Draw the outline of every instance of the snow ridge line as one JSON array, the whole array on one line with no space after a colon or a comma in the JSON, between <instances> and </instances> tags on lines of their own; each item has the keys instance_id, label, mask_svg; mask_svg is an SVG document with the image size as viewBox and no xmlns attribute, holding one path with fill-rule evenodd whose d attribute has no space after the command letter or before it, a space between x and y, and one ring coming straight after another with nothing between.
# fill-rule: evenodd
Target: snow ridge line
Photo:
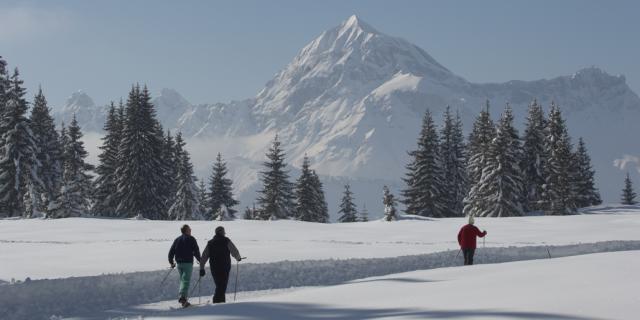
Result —
<instances>
[{"instance_id":1,"label":"snow ridge line","mask_svg":"<svg viewBox=\"0 0 640 320\"><path fill-rule=\"evenodd\" d=\"M175 270L164 286L160 288L160 283L168 270L166 270L44 280L36 280L10 285L2 285L0 292L0 313L6 320L23 319L50 319L53 315L74 316L84 315L88 318L109 318L105 315L104 310L169 300L177 297L177 278ZM240 280L238 291L248 291L287 288L301 286L322 286L338 284L357 279L412 271L462 265L461 256L456 257L457 250L444 251L420 255L363 259L286 261L271 263L241 263L240 268ZM476 263L480 264L530 260L571 256L594 253L636 250L640 250L640 241L607 241L572 245L480 248L476 252ZM201 282L203 294L213 293L213 282L207 269L207 277ZM193 274L192 285L197 281L197 273ZM231 278L235 278L235 266L232 270Z\"/></svg>"}]
</instances>

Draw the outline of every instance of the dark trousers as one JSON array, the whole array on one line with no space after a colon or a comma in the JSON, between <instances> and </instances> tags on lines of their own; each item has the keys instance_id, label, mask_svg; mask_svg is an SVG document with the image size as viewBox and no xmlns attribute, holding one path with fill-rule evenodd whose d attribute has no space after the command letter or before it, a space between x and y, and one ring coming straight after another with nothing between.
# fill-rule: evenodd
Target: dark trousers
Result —
<instances>
[{"instance_id":1,"label":"dark trousers","mask_svg":"<svg viewBox=\"0 0 640 320\"><path fill-rule=\"evenodd\" d=\"M464 265L473 265L473 260L475 249L476 248L464 248L466 249L462 249L464 258Z\"/></svg>"},{"instance_id":2,"label":"dark trousers","mask_svg":"<svg viewBox=\"0 0 640 320\"><path fill-rule=\"evenodd\" d=\"M216 288L215 289L215 293L213 297L213 303L222 303L226 302L226 293L229 277L229 270L217 270L211 269L212 274Z\"/></svg>"}]
</instances>

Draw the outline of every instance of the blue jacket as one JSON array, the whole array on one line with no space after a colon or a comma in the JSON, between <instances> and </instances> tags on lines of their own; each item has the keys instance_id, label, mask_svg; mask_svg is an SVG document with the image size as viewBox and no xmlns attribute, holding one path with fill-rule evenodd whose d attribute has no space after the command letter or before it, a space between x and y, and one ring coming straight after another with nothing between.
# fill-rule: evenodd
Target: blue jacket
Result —
<instances>
[{"instance_id":1,"label":"blue jacket","mask_svg":"<svg viewBox=\"0 0 640 320\"><path fill-rule=\"evenodd\" d=\"M168 258L170 263L173 263L174 257L175 255L175 260L179 263L193 263L194 256L199 262L201 258L198 245L196 239L189 235L183 234L175 239L169 251Z\"/></svg>"}]
</instances>

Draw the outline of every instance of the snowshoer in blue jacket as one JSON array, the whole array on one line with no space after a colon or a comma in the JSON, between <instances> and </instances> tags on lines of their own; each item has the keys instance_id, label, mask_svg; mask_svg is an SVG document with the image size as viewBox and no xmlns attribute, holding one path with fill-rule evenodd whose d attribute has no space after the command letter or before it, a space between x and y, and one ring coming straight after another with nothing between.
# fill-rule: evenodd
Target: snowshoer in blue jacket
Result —
<instances>
[{"instance_id":1,"label":"snowshoer in blue jacket","mask_svg":"<svg viewBox=\"0 0 640 320\"><path fill-rule=\"evenodd\" d=\"M171 268L176 267L176 263L174 263L174 256L177 263L177 267L180 276L179 297L179 302L184 308L190 305L187 300L191 276L192 276L194 256L199 263L201 258L196 239L191 234L191 228L186 224L181 227L181 235L175 239L169 251L168 258Z\"/></svg>"}]
</instances>

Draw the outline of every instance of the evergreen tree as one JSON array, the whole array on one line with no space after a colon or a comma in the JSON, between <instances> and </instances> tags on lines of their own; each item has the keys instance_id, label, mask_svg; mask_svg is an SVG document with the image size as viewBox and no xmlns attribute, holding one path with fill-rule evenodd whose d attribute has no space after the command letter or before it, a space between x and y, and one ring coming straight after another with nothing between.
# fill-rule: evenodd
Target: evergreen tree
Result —
<instances>
[{"instance_id":1,"label":"evergreen tree","mask_svg":"<svg viewBox=\"0 0 640 320\"><path fill-rule=\"evenodd\" d=\"M193 166L190 160L189 153L184 149L185 143L180 132L175 137L176 143L176 153L180 161L180 162L177 168L177 193L176 191L175 201L168 211L169 218L176 220L188 220L201 219L200 205L198 201L198 193L193 174Z\"/></svg>"},{"instance_id":2,"label":"evergreen tree","mask_svg":"<svg viewBox=\"0 0 640 320\"><path fill-rule=\"evenodd\" d=\"M543 209L547 215L565 215L575 213L576 209L574 199L573 191L571 187L572 173L572 155L570 138L559 108L552 101L549 118L545 132L545 153L547 157L545 168L545 186L543 194Z\"/></svg>"},{"instance_id":3,"label":"evergreen tree","mask_svg":"<svg viewBox=\"0 0 640 320\"><path fill-rule=\"evenodd\" d=\"M277 134L267 154L268 161L263 163L266 170L260 173L263 187L259 192L258 202L261 219L266 220L286 219L293 216L295 210L293 190L293 185L289 180L288 171L285 170L286 164L284 160L285 155L281 147Z\"/></svg>"},{"instance_id":4,"label":"evergreen tree","mask_svg":"<svg viewBox=\"0 0 640 320\"><path fill-rule=\"evenodd\" d=\"M204 220L211 220L212 218L211 210L208 208L209 198L206 185L204 181L204 179L199 179L198 190L198 199L200 206L199 210Z\"/></svg>"},{"instance_id":5,"label":"evergreen tree","mask_svg":"<svg viewBox=\"0 0 640 320\"><path fill-rule=\"evenodd\" d=\"M350 190L350 185L346 184L342 199L340 204L340 208L339 213L343 214L338 219L339 222L357 222L358 219L357 214L357 210L356 206L353 201L354 201L353 194Z\"/></svg>"},{"instance_id":6,"label":"evergreen tree","mask_svg":"<svg viewBox=\"0 0 640 320\"><path fill-rule=\"evenodd\" d=\"M117 181L116 170L118 166L118 152L122 136L122 125L123 121L120 117L119 110L112 101L104 127L105 135L102 139L101 153L99 156L99 164L95 170L98 176L95 183L96 187L94 194L95 203L92 209L94 215L117 217L116 210L118 206L115 196L117 193Z\"/></svg>"},{"instance_id":7,"label":"evergreen tree","mask_svg":"<svg viewBox=\"0 0 640 320\"><path fill-rule=\"evenodd\" d=\"M258 220L260 219L260 215L258 210L256 208L255 203L252 208L246 207L243 217L243 219L248 220Z\"/></svg>"},{"instance_id":8,"label":"evergreen tree","mask_svg":"<svg viewBox=\"0 0 640 320\"><path fill-rule=\"evenodd\" d=\"M214 214L215 220L218 221L226 221L235 220L235 215L231 215L227 207L223 204L221 204L217 211Z\"/></svg>"},{"instance_id":9,"label":"evergreen tree","mask_svg":"<svg viewBox=\"0 0 640 320\"><path fill-rule=\"evenodd\" d=\"M304 157L300 176L297 180L295 186L296 205L295 219L303 221L314 222L316 217L316 212L314 212L317 208L314 197L314 191L312 188L312 174L310 168L309 158L305 155Z\"/></svg>"},{"instance_id":10,"label":"evergreen tree","mask_svg":"<svg viewBox=\"0 0 640 320\"><path fill-rule=\"evenodd\" d=\"M209 199L208 205L209 209L213 215L212 218L217 219L216 213L217 213L222 205L225 206L230 218L235 218L236 211L232 208L240 203L233 196L233 184L232 180L227 178L227 174L228 172L227 167L220 153L217 154L215 165L213 165L212 174L209 180L210 190L208 195Z\"/></svg>"},{"instance_id":11,"label":"evergreen tree","mask_svg":"<svg viewBox=\"0 0 640 320\"><path fill-rule=\"evenodd\" d=\"M162 151L163 157L161 163L162 169L162 179L167 183L159 188L166 207L170 207L175 202L175 198L177 191L177 169L180 165L180 158L177 153L176 144L174 138L169 130L167 130L166 134L163 138L164 141Z\"/></svg>"},{"instance_id":12,"label":"evergreen tree","mask_svg":"<svg viewBox=\"0 0 640 320\"><path fill-rule=\"evenodd\" d=\"M369 215L368 211L366 207L366 204L363 204L362 210L360 212L360 216L359 221L364 222L368 222L369 220Z\"/></svg>"},{"instance_id":13,"label":"evergreen tree","mask_svg":"<svg viewBox=\"0 0 640 320\"><path fill-rule=\"evenodd\" d=\"M637 195L634 190L633 187L632 182L630 178L629 173L627 172L625 180L625 186L623 190L622 199L621 203L624 205L635 205L638 203L635 199Z\"/></svg>"},{"instance_id":14,"label":"evergreen tree","mask_svg":"<svg viewBox=\"0 0 640 320\"><path fill-rule=\"evenodd\" d=\"M393 194L392 194L387 186L383 186L383 198L384 212L385 220L388 221L394 221L398 219L396 207L396 202Z\"/></svg>"},{"instance_id":15,"label":"evergreen tree","mask_svg":"<svg viewBox=\"0 0 640 320\"><path fill-rule=\"evenodd\" d=\"M54 121L41 88L35 97L30 119L31 130L35 139L37 147L36 157L40 164L38 172L42 185L35 184L30 180L29 186L30 192L33 196L31 197L31 210L28 210L28 215L35 210L41 213L45 213L49 203L55 199L57 193L60 189L62 182L63 171L62 160L63 149L60 143L60 139L55 127Z\"/></svg>"},{"instance_id":16,"label":"evergreen tree","mask_svg":"<svg viewBox=\"0 0 640 320\"><path fill-rule=\"evenodd\" d=\"M6 61L0 55L0 115L4 114L4 108L6 107L6 103L8 98L8 93L11 87L11 83ZM0 138L4 133L0 131Z\"/></svg>"},{"instance_id":17,"label":"evergreen tree","mask_svg":"<svg viewBox=\"0 0 640 320\"><path fill-rule=\"evenodd\" d=\"M28 105L24 98L25 90L22 86L24 82L19 79L19 73L16 68L10 80L9 87L4 96L5 104L0 107L1 111L0 120L0 215L9 216L20 216L25 213L24 200L29 180L42 188L43 182L38 178L39 164L37 158L38 148L36 139L33 134L30 121L26 116ZM6 78L1 80L6 82Z\"/></svg>"},{"instance_id":18,"label":"evergreen tree","mask_svg":"<svg viewBox=\"0 0 640 320\"><path fill-rule=\"evenodd\" d=\"M572 163L574 164L576 174L572 186L574 189L574 194L576 197L576 204L578 208L581 208L601 204L602 202L599 192L595 187L594 177L595 173L591 165L591 160L587 150L583 139L579 138L578 148L577 149L573 156L574 160Z\"/></svg>"},{"instance_id":19,"label":"evergreen tree","mask_svg":"<svg viewBox=\"0 0 640 320\"><path fill-rule=\"evenodd\" d=\"M477 198L482 200L483 206L471 208L468 212L474 216L485 217L495 217L518 216L522 215L522 175L520 167L521 155L521 148L517 131L513 126L513 117L511 108L508 103L496 129L496 136L489 145L488 154L480 180L474 187L473 191Z\"/></svg>"},{"instance_id":20,"label":"evergreen tree","mask_svg":"<svg viewBox=\"0 0 640 320\"><path fill-rule=\"evenodd\" d=\"M464 198L467 194L468 190L468 180L466 172L466 162L464 140L462 129L462 122L458 113L454 121L449 107L446 108L444 119L444 125L441 132L441 138L440 151L442 160L443 174L443 184L444 186L442 194L444 205L444 212L443 216L453 217L462 215Z\"/></svg>"},{"instance_id":21,"label":"evergreen tree","mask_svg":"<svg viewBox=\"0 0 640 320\"><path fill-rule=\"evenodd\" d=\"M296 207L295 218L302 221L327 223L329 219L328 210L326 203L322 184L315 171L311 170L308 157L305 155L303 162L301 174L295 185Z\"/></svg>"},{"instance_id":22,"label":"evergreen tree","mask_svg":"<svg viewBox=\"0 0 640 320\"><path fill-rule=\"evenodd\" d=\"M134 217L138 216L150 219L165 219L166 205L163 196L162 187L167 181L163 175L163 141L158 134L158 123L155 118L156 114L146 87L141 91L139 86L134 86L129 94L126 105L124 123L122 130L122 138L118 151L118 167L116 171L118 189L116 193L117 211L120 217Z\"/></svg>"},{"instance_id":23,"label":"evergreen tree","mask_svg":"<svg viewBox=\"0 0 640 320\"><path fill-rule=\"evenodd\" d=\"M496 135L496 129L489 112L489 101L486 101L486 108L482 110L474 122L472 131L469 138L467 171L468 173L470 190L464 201L464 205L463 214L468 215L474 212L486 211L489 206L479 192L479 185L482 175L482 171L491 155L489 153L491 143Z\"/></svg>"},{"instance_id":24,"label":"evergreen tree","mask_svg":"<svg viewBox=\"0 0 640 320\"><path fill-rule=\"evenodd\" d=\"M442 174L442 164L440 160L438 148L439 140L430 112L427 110L423 119L422 127L418 141L418 149L408 154L413 158L411 163L406 167L408 171L404 180L408 187L403 192L404 200L403 202L406 206L406 213L409 214L433 217L443 217L445 214L445 204L442 195L442 190L446 189Z\"/></svg>"},{"instance_id":25,"label":"evergreen tree","mask_svg":"<svg viewBox=\"0 0 640 320\"><path fill-rule=\"evenodd\" d=\"M314 220L316 222L325 223L329 223L329 217L328 206L326 201L322 183L314 170L311 170L311 188L313 196L314 210L315 215Z\"/></svg>"},{"instance_id":26,"label":"evergreen tree","mask_svg":"<svg viewBox=\"0 0 640 320\"><path fill-rule=\"evenodd\" d=\"M49 207L49 218L58 218L75 217L87 215L91 206L91 198L93 187L92 176L88 173L95 168L84 161L88 154L81 139L82 135L81 130L74 114L71 124L64 133L67 137L62 140L65 142L63 146L63 166L64 170L62 187L55 201Z\"/></svg>"},{"instance_id":27,"label":"evergreen tree","mask_svg":"<svg viewBox=\"0 0 640 320\"><path fill-rule=\"evenodd\" d=\"M524 211L534 211L541 210L543 187L545 183L544 175L545 159L545 133L546 121L542 107L535 99L529 107L526 127L524 135L523 154L521 166L523 173L523 180L524 184L523 191L523 199Z\"/></svg>"},{"instance_id":28,"label":"evergreen tree","mask_svg":"<svg viewBox=\"0 0 640 320\"><path fill-rule=\"evenodd\" d=\"M68 134L66 126L64 122L65 121L61 122L61 127L59 135L59 145L61 146L63 153L62 151L61 159L63 167L63 171L64 169L64 163L68 161L67 160L65 151L65 147L69 144Z\"/></svg>"}]
</instances>

